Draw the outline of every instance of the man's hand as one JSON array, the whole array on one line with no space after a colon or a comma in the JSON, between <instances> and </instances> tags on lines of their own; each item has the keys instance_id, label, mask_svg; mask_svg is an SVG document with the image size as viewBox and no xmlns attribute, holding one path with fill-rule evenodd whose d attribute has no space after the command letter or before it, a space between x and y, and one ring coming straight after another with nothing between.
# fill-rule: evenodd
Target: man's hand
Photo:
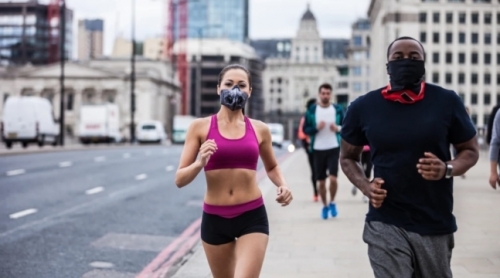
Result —
<instances>
[{"instance_id":1,"label":"man's hand","mask_svg":"<svg viewBox=\"0 0 500 278\"><path fill-rule=\"evenodd\" d=\"M497 184L500 185L500 183L499 176L497 172L492 172L490 175L489 182L490 186L494 189L496 190Z\"/></svg>"},{"instance_id":2,"label":"man's hand","mask_svg":"<svg viewBox=\"0 0 500 278\"><path fill-rule=\"evenodd\" d=\"M338 128L336 124L335 123L331 123L333 124L330 124L330 130L334 132L338 132Z\"/></svg>"},{"instance_id":3,"label":"man's hand","mask_svg":"<svg viewBox=\"0 0 500 278\"><path fill-rule=\"evenodd\" d=\"M384 182L385 181L380 178L375 178L372 182L367 184L363 191L363 194L368 197L373 207L377 208L381 207L382 204L387 195L387 190L381 189L381 187Z\"/></svg>"},{"instance_id":4,"label":"man's hand","mask_svg":"<svg viewBox=\"0 0 500 278\"><path fill-rule=\"evenodd\" d=\"M446 164L436 156L429 152L424 152L424 158L419 159L419 163L417 165L418 172L421 174L424 179L433 181L440 180L445 176L446 170Z\"/></svg>"},{"instance_id":5,"label":"man's hand","mask_svg":"<svg viewBox=\"0 0 500 278\"><path fill-rule=\"evenodd\" d=\"M320 121L317 126L317 129L320 130L324 128L325 126L325 122L324 121Z\"/></svg>"}]
</instances>

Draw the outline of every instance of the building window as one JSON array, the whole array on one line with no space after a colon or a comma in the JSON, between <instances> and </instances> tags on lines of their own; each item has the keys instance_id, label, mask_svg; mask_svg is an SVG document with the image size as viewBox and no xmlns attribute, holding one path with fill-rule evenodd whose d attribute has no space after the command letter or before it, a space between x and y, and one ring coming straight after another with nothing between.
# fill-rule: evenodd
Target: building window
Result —
<instances>
[{"instance_id":1,"label":"building window","mask_svg":"<svg viewBox=\"0 0 500 278\"><path fill-rule=\"evenodd\" d=\"M476 114L472 114L471 116L471 120L475 126L476 124L477 126L477 115Z\"/></svg>"},{"instance_id":2,"label":"building window","mask_svg":"<svg viewBox=\"0 0 500 278\"><path fill-rule=\"evenodd\" d=\"M439 43L439 34L438 32L434 32L433 35L433 42L435 43Z\"/></svg>"},{"instance_id":3,"label":"building window","mask_svg":"<svg viewBox=\"0 0 500 278\"><path fill-rule=\"evenodd\" d=\"M490 25L492 21L492 14L490 13L485 13L484 16L484 23Z\"/></svg>"},{"instance_id":4,"label":"building window","mask_svg":"<svg viewBox=\"0 0 500 278\"><path fill-rule=\"evenodd\" d=\"M465 24L466 22L466 13L462 12L463 13L459 13L459 23L461 24Z\"/></svg>"},{"instance_id":5,"label":"building window","mask_svg":"<svg viewBox=\"0 0 500 278\"><path fill-rule=\"evenodd\" d=\"M479 36L478 33L472 33L471 38L471 43L474 44L478 44L479 40Z\"/></svg>"},{"instance_id":6,"label":"building window","mask_svg":"<svg viewBox=\"0 0 500 278\"><path fill-rule=\"evenodd\" d=\"M497 53L497 65L500 65L500 53Z\"/></svg>"},{"instance_id":7,"label":"building window","mask_svg":"<svg viewBox=\"0 0 500 278\"><path fill-rule=\"evenodd\" d=\"M438 82L439 84L439 73L436 72L432 74L432 82L437 84Z\"/></svg>"},{"instance_id":8,"label":"building window","mask_svg":"<svg viewBox=\"0 0 500 278\"><path fill-rule=\"evenodd\" d=\"M349 68L347 67L339 67L338 69L340 76L348 76L349 74Z\"/></svg>"},{"instance_id":9,"label":"building window","mask_svg":"<svg viewBox=\"0 0 500 278\"><path fill-rule=\"evenodd\" d=\"M361 67L353 67L353 75L356 76L361 76L362 74L362 72Z\"/></svg>"},{"instance_id":10,"label":"building window","mask_svg":"<svg viewBox=\"0 0 500 278\"><path fill-rule=\"evenodd\" d=\"M458 93L458 96L461 98L462 102L465 102L465 94L463 93Z\"/></svg>"},{"instance_id":11,"label":"building window","mask_svg":"<svg viewBox=\"0 0 500 278\"><path fill-rule=\"evenodd\" d=\"M460 32L459 35L459 43L461 44L465 44L466 42L466 36L464 32Z\"/></svg>"},{"instance_id":12,"label":"building window","mask_svg":"<svg viewBox=\"0 0 500 278\"><path fill-rule=\"evenodd\" d=\"M440 14L439 12L435 12L434 14L433 12L433 22L435 23L439 23L440 21Z\"/></svg>"},{"instance_id":13,"label":"building window","mask_svg":"<svg viewBox=\"0 0 500 278\"><path fill-rule=\"evenodd\" d=\"M476 73L472 73L471 76L471 84L477 84L478 82L478 74Z\"/></svg>"},{"instance_id":14,"label":"building window","mask_svg":"<svg viewBox=\"0 0 500 278\"><path fill-rule=\"evenodd\" d=\"M434 64L438 64L439 62L439 54L438 52L434 52L432 58L433 56L433 62Z\"/></svg>"},{"instance_id":15,"label":"building window","mask_svg":"<svg viewBox=\"0 0 500 278\"><path fill-rule=\"evenodd\" d=\"M471 63L473 64L477 64L478 62L478 54L474 52L474 53L471 54Z\"/></svg>"},{"instance_id":16,"label":"building window","mask_svg":"<svg viewBox=\"0 0 500 278\"><path fill-rule=\"evenodd\" d=\"M472 24L478 24L479 22L479 15L476 11L476 13L472 13L471 16L471 20Z\"/></svg>"},{"instance_id":17,"label":"building window","mask_svg":"<svg viewBox=\"0 0 500 278\"><path fill-rule=\"evenodd\" d=\"M491 94L488 92L484 94L484 104L486 105L490 105L491 103Z\"/></svg>"},{"instance_id":18,"label":"building window","mask_svg":"<svg viewBox=\"0 0 500 278\"><path fill-rule=\"evenodd\" d=\"M485 73L484 76L484 84L491 84L491 74L489 73Z\"/></svg>"},{"instance_id":19,"label":"building window","mask_svg":"<svg viewBox=\"0 0 500 278\"><path fill-rule=\"evenodd\" d=\"M354 46L362 46L363 44L362 37L360 36L354 36L353 38L353 42Z\"/></svg>"},{"instance_id":20,"label":"building window","mask_svg":"<svg viewBox=\"0 0 500 278\"><path fill-rule=\"evenodd\" d=\"M362 51L357 51L353 53L353 58L355 61L359 61L363 59L364 57L364 55Z\"/></svg>"},{"instance_id":21,"label":"building window","mask_svg":"<svg viewBox=\"0 0 500 278\"><path fill-rule=\"evenodd\" d=\"M447 32L446 35L446 42L448 43L452 43L453 41L453 34L451 32Z\"/></svg>"},{"instance_id":22,"label":"building window","mask_svg":"<svg viewBox=\"0 0 500 278\"><path fill-rule=\"evenodd\" d=\"M447 52L446 55L446 62L447 64L451 64L453 63L452 60L452 54L451 52Z\"/></svg>"},{"instance_id":23,"label":"building window","mask_svg":"<svg viewBox=\"0 0 500 278\"><path fill-rule=\"evenodd\" d=\"M489 53L485 53L484 56L484 64L491 64L491 54Z\"/></svg>"},{"instance_id":24,"label":"building window","mask_svg":"<svg viewBox=\"0 0 500 278\"><path fill-rule=\"evenodd\" d=\"M423 12L422 11L419 15L419 22L422 23L426 23L427 15L427 13Z\"/></svg>"},{"instance_id":25,"label":"building window","mask_svg":"<svg viewBox=\"0 0 500 278\"><path fill-rule=\"evenodd\" d=\"M491 44L491 34L489 33L484 33L484 43L488 45Z\"/></svg>"},{"instance_id":26,"label":"building window","mask_svg":"<svg viewBox=\"0 0 500 278\"><path fill-rule=\"evenodd\" d=\"M500 44L500 33L497 33L497 44ZM499 22L499 24L500 24L500 23Z\"/></svg>"},{"instance_id":27,"label":"building window","mask_svg":"<svg viewBox=\"0 0 500 278\"><path fill-rule=\"evenodd\" d=\"M465 53L459 53L459 64L464 64L465 62Z\"/></svg>"},{"instance_id":28,"label":"building window","mask_svg":"<svg viewBox=\"0 0 500 278\"><path fill-rule=\"evenodd\" d=\"M426 43L426 32L420 32L420 40L422 43Z\"/></svg>"},{"instance_id":29,"label":"building window","mask_svg":"<svg viewBox=\"0 0 500 278\"><path fill-rule=\"evenodd\" d=\"M9 96L9 94L8 93L4 93L3 96L3 103L5 103Z\"/></svg>"},{"instance_id":30,"label":"building window","mask_svg":"<svg viewBox=\"0 0 500 278\"><path fill-rule=\"evenodd\" d=\"M74 93L68 93L67 96L66 110L71 111L73 110L74 104Z\"/></svg>"},{"instance_id":31,"label":"building window","mask_svg":"<svg viewBox=\"0 0 500 278\"><path fill-rule=\"evenodd\" d=\"M453 23L453 13L446 13L446 23Z\"/></svg>"},{"instance_id":32,"label":"building window","mask_svg":"<svg viewBox=\"0 0 500 278\"><path fill-rule=\"evenodd\" d=\"M497 85L500 85L500 74L497 74ZM499 104L500 104L500 103L499 102Z\"/></svg>"},{"instance_id":33,"label":"building window","mask_svg":"<svg viewBox=\"0 0 500 278\"><path fill-rule=\"evenodd\" d=\"M362 90L362 83L360 82L353 82L353 90L356 92L361 92Z\"/></svg>"},{"instance_id":34,"label":"building window","mask_svg":"<svg viewBox=\"0 0 500 278\"><path fill-rule=\"evenodd\" d=\"M477 104L478 100L478 94L476 93L472 93L471 96L471 104Z\"/></svg>"},{"instance_id":35,"label":"building window","mask_svg":"<svg viewBox=\"0 0 500 278\"><path fill-rule=\"evenodd\" d=\"M489 121L489 119L490 115L488 114L484 114L484 118L483 119L484 121L483 122L485 126Z\"/></svg>"},{"instance_id":36,"label":"building window","mask_svg":"<svg viewBox=\"0 0 500 278\"><path fill-rule=\"evenodd\" d=\"M446 73L445 78L446 85L447 84L451 84L452 82L452 74L450 73Z\"/></svg>"},{"instance_id":37,"label":"building window","mask_svg":"<svg viewBox=\"0 0 500 278\"><path fill-rule=\"evenodd\" d=\"M463 73L459 73L458 78L458 83L461 84L465 84L465 74Z\"/></svg>"}]
</instances>

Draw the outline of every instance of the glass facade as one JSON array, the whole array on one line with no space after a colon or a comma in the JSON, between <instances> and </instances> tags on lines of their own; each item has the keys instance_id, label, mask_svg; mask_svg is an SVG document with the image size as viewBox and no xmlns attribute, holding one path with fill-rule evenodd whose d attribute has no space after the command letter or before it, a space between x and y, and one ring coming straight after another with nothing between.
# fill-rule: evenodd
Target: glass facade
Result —
<instances>
[{"instance_id":1,"label":"glass facade","mask_svg":"<svg viewBox=\"0 0 500 278\"><path fill-rule=\"evenodd\" d=\"M249 21L249 0L188 0L188 27L187 34L189 38L225 38L236 41L247 42L249 31L248 23ZM175 13L175 22L177 23L179 18L177 13ZM175 28L175 36L178 36L177 28Z\"/></svg>"},{"instance_id":2,"label":"glass facade","mask_svg":"<svg viewBox=\"0 0 500 278\"><path fill-rule=\"evenodd\" d=\"M47 15L47 6L31 2L23 3L0 3L0 65L19 64L24 64L31 63L35 65L47 64L49 59L48 50L49 33ZM66 53L67 60L71 58L73 37L72 30L72 11L66 9Z\"/></svg>"}]
</instances>

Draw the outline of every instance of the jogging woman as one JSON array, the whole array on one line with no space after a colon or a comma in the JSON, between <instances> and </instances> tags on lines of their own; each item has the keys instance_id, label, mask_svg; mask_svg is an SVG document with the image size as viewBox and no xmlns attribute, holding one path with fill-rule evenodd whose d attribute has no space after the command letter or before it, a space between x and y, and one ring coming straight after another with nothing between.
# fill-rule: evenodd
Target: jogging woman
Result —
<instances>
[{"instance_id":1,"label":"jogging woman","mask_svg":"<svg viewBox=\"0 0 500 278\"><path fill-rule=\"evenodd\" d=\"M240 65L229 65L222 70L219 76L217 89L222 104L218 113L210 117L197 119L189 126L175 181L177 186L181 188L191 183L204 167L207 184L207 191L205 195L201 228L201 237L205 253L214 278L236 277L259 277L268 243L269 231L268 219L261 192L257 184L256 173L258 160L260 155L268 176L277 187L276 201L285 207L292 201L292 195L280 170L273 150L270 131L265 123L247 118L242 111L252 91L251 75L246 68Z\"/></svg>"}]
</instances>

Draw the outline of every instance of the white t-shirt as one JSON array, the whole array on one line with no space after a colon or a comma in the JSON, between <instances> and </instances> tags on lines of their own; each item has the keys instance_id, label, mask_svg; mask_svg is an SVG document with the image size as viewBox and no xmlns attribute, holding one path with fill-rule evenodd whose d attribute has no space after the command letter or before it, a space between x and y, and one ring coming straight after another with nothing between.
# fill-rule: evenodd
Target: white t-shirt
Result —
<instances>
[{"instance_id":1,"label":"white t-shirt","mask_svg":"<svg viewBox=\"0 0 500 278\"><path fill-rule=\"evenodd\" d=\"M338 142L336 133L330 129L330 126L333 122L335 125L336 114L336 110L334 106L330 105L326 108L319 105L316 108L316 115L315 113L316 121L317 126L321 121L325 122L325 126L320 130L318 132L315 136L313 150L326 150L335 148L339 147L339 142Z\"/></svg>"}]
</instances>

